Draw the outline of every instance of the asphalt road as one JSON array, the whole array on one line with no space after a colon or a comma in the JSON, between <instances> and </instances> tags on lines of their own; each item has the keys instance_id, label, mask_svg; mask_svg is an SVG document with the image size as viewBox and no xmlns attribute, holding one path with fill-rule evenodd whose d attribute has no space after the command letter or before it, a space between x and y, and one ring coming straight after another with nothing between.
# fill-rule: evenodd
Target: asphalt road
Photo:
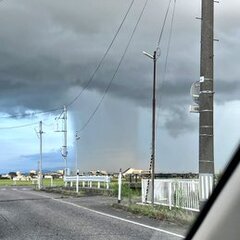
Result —
<instances>
[{"instance_id":1,"label":"asphalt road","mask_svg":"<svg viewBox=\"0 0 240 240\"><path fill-rule=\"evenodd\" d=\"M137 216L111 207L111 203L116 200L112 198L102 197L97 197L63 198L59 195L42 192L38 192L34 191L30 188L18 187L2 187L0 190L0 239L8 240L13 239L18 240L22 239L27 240L49 239L54 240L69 239L95 239L99 240L116 239L122 240L129 239L145 239L176 240L183 239L185 229L176 225L157 221L155 220Z\"/></svg>"}]
</instances>

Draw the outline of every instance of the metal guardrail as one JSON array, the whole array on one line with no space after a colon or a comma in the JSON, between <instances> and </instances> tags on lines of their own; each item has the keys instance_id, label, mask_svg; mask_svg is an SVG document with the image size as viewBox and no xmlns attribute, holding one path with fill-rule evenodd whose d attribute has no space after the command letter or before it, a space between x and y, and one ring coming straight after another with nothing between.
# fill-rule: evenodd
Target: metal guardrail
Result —
<instances>
[{"instance_id":1,"label":"metal guardrail","mask_svg":"<svg viewBox=\"0 0 240 240\"><path fill-rule=\"evenodd\" d=\"M80 176L76 175L78 176L65 176L64 178L64 182L66 183L70 182L70 183L72 187L74 182L76 186L76 192L80 191L79 190L79 183L80 183L82 188L93 188L93 184L91 183L97 183L97 188L100 189L101 187L101 183L104 183L104 187L107 189L109 189L109 186L111 179L109 176Z\"/></svg>"}]
</instances>

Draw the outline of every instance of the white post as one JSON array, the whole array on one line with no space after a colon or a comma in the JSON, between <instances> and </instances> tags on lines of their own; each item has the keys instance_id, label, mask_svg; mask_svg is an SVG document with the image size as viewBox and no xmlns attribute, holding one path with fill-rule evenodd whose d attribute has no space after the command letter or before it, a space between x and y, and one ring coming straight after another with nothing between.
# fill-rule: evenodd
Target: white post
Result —
<instances>
[{"instance_id":1,"label":"white post","mask_svg":"<svg viewBox=\"0 0 240 240\"><path fill-rule=\"evenodd\" d=\"M100 188L100 182L98 182L98 188Z\"/></svg>"},{"instance_id":2,"label":"white post","mask_svg":"<svg viewBox=\"0 0 240 240\"><path fill-rule=\"evenodd\" d=\"M51 175L51 187L53 187L53 177Z\"/></svg>"},{"instance_id":3,"label":"white post","mask_svg":"<svg viewBox=\"0 0 240 240\"><path fill-rule=\"evenodd\" d=\"M70 187L73 187L73 182L71 181L70 183Z\"/></svg>"},{"instance_id":4,"label":"white post","mask_svg":"<svg viewBox=\"0 0 240 240\"><path fill-rule=\"evenodd\" d=\"M76 151L76 157L75 155L76 159L75 161L76 167L75 165L76 169L76 173L79 172L78 165L78 141L80 138L80 136L78 136L78 131L76 131L75 135L75 139L76 145L75 143L76 147L75 145Z\"/></svg>"},{"instance_id":5,"label":"white post","mask_svg":"<svg viewBox=\"0 0 240 240\"><path fill-rule=\"evenodd\" d=\"M169 208L171 211L172 205L172 185L170 180L168 183L168 189L169 195L168 196Z\"/></svg>"},{"instance_id":6,"label":"white post","mask_svg":"<svg viewBox=\"0 0 240 240\"><path fill-rule=\"evenodd\" d=\"M78 194L79 190L79 175L77 173L76 184L76 191Z\"/></svg>"},{"instance_id":7,"label":"white post","mask_svg":"<svg viewBox=\"0 0 240 240\"><path fill-rule=\"evenodd\" d=\"M92 181L89 182L89 187L92 188Z\"/></svg>"},{"instance_id":8,"label":"white post","mask_svg":"<svg viewBox=\"0 0 240 240\"><path fill-rule=\"evenodd\" d=\"M118 177L118 203L122 202L121 201L121 192L122 178L122 174L121 169L120 169Z\"/></svg>"}]
</instances>

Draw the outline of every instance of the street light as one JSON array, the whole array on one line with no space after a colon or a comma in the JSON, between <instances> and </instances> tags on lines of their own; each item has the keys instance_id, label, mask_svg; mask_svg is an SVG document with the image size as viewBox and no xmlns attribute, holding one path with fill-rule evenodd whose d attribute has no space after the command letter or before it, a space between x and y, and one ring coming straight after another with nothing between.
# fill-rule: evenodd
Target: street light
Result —
<instances>
[{"instance_id":1,"label":"street light","mask_svg":"<svg viewBox=\"0 0 240 240\"><path fill-rule=\"evenodd\" d=\"M76 175L78 172L78 156L77 147L77 143L80 138L80 136L78 136L78 132L77 130L75 134L76 148Z\"/></svg>"},{"instance_id":2,"label":"street light","mask_svg":"<svg viewBox=\"0 0 240 240\"><path fill-rule=\"evenodd\" d=\"M150 53L148 53L144 51L142 53L152 59L154 59L154 56L149 54Z\"/></svg>"},{"instance_id":3,"label":"street light","mask_svg":"<svg viewBox=\"0 0 240 240\"><path fill-rule=\"evenodd\" d=\"M151 175L152 191L151 204L154 205L154 186L155 168L155 150L156 132L156 115L155 117L156 109L156 62L157 58L156 55L156 51L154 51L153 55L150 54L144 51L143 50L143 54L153 60L153 84L152 103L152 148L151 159L152 163L151 170Z\"/></svg>"}]
</instances>

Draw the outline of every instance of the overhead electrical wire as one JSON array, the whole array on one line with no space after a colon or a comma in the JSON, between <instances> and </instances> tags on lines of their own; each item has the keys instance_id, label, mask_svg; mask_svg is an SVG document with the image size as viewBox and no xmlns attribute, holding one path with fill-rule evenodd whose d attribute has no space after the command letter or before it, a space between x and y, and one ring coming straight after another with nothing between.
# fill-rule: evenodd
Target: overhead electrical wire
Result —
<instances>
[{"instance_id":1,"label":"overhead electrical wire","mask_svg":"<svg viewBox=\"0 0 240 240\"><path fill-rule=\"evenodd\" d=\"M167 18L169 11L172 0L169 0L169 2L165 15L163 23L159 36L157 44L157 48L159 48L161 41L164 30L166 23Z\"/></svg>"},{"instance_id":2,"label":"overhead electrical wire","mask_svg":"<svg viewBox=\"0 0 240 240\"><path fill-rule=\"evenodd\" d=\"M61 110L62 110L62 106L61 108L59 107L57 108L51 109L44 111L37 111L30 113L22 113L14 114L7 116L0 116L0 119L18 118L31 117L35 116L36 115L44 114L54 112Z\"/></svg>"},{"instance_id":3,"label":"overhead electrical wire","mask_svg":"<svg viewBox=\"0 0 240 240\"><path fill-rule=\"evenodd\" d=\"M165 79L165 78L167 70L168 58L169 56L170 46L172 38L173 27L175 12L176 4L176 0L174 0L173 10L171 19L170 28L169 36L167 44L167 51L165 60L164 71L164 81Z\"/></svg>"},{"instance_id":4,"label":"overhead electrical wire","mask_svg":"<svg viewBox=\"0 0 240 240\"><path fill-rule=\"evenodd\" d=\"M176 4L176 0L174 0L173 8L172 13L170 25L169 36L167 42L167 47L165 61L164 65L163 78L161 85L159 84L158 92L162 92L161 90L163 89L166 78L167 72L168 61L170 49L172 37L173 29L174 20L175 14ZM162 94L159 94L158 103L159 101L158 108L159 109L161 105ZM158 109L157 118L157 123L156 125L158 129L159 120L159 116L160 112Z\"/></svg>"},{"instance_id":5,"label":"overhead electrical wire","mask_svg":"<svg viewBox=\"0 0 240 240\"><path fill-rule=\"evenodd\" d=\"M127 10L127 11L124 16L114 36L105 52L97 66L93 73L85 85L79 93L72 101L67 104L67 107L71 106L73 103L77 101L77 100L88 87L93 80L96 74L102 65L106 57L112 46L120 31L130 11L135 0L132 0Z\"/></svg>"},{"instance_id":6,"label":"overhead electrical wire","mask_svg":"<svg viewBox=\"0 0 240 240\"><path fill-rule=\"evenodd\" d=\"M84 130L88 125L95 115L96 113L99 109L103 101L111 86L113 81L115 78L117 74L123 60L131 43L131 42L136 31L138 25L141 19L147 4L149 0L146 0L139 16L134 28L127 44L122 56L112 77L110 81L105 89L105 90L100 100L96 106L96 107L88 119L84 124L80 130L77 131L80 132Z\"/></svg>"},{"instance_id":7,"label":"overhead electrical wire","mask_svg":"<svg viewBox=\"0 0 240 240\"><path fill-rule=\"evenodd\" d=\"M39 122L36 122L32 123L20 125L12 126L3 127L0 127L0 130L5 130L14 129L23 128L31 126L38 124L39 124Z\"/></svg>"}]
</instances>

